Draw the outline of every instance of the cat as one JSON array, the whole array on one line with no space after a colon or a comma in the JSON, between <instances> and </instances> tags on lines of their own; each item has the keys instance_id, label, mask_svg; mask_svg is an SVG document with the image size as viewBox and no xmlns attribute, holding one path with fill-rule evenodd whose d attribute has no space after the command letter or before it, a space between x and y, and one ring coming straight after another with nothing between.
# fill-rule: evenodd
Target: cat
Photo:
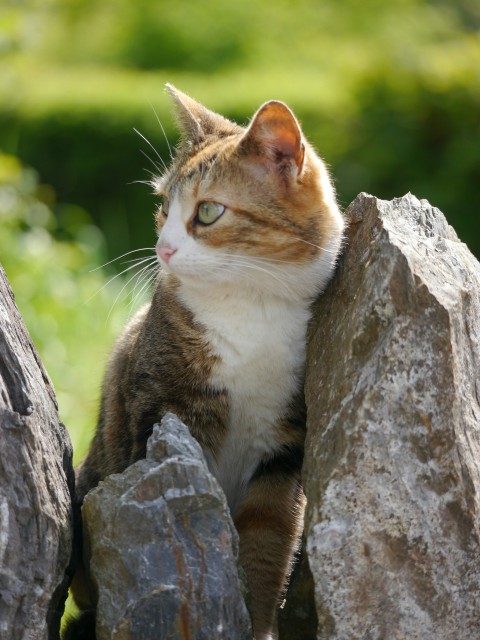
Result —
<instances>
[{"instance_id":1,"label":"cat","mask_svg":"<svg viewBox=\"0 0 480 640\"><path fill-rule=\"evenodd\" d=\"M161 202L155 217L158 236L156 251L161 268L151 304L135 315L117 341L106 372L98 424L88 455L77 471L76 501L80 505L88 491L109 474L119 472L146 455L146 442L154 426L167 411L178 414L201 444L211 471L223 487L240 539L240 558L251 592L250 612L256 640L266 640L275 636L276 610L291 569L301 534L305 501L301 481L306 415L303 390L307 326L311 315L311 303L330 280L342 245L344 226L327 168L306 139L293 112L282 102L272 100L261 106L245 128L208 109L168 84L182 138L169 168L153 184ZM80 570L72 589L80 605L89 606Z\"/></svg>"}]
</instances>

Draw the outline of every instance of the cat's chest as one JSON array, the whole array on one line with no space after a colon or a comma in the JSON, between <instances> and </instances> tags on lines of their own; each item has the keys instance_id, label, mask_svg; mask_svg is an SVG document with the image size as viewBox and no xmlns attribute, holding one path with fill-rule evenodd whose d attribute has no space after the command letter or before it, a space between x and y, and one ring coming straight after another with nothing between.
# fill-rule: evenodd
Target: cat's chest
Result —
<instances>
[{"instance_id":1,"label":"cat's chest","mask_svg":"<svg viewBox=\"0 0 480 640\"><path fill-rule=\"evenodd\" d=\"M217 358L217 363L212 371L210 383L219 388L227 388L232 403L252 401L260 412L270 406L272 410L284 401L288 401L292 389L296 387L296 378L301 374L305 355L305 336L309 313L308 308L282 300L264 300L243 298L232 295L227 298L185 296L185 300L194 314L194 319L203 326L210 350ZM243 409L248 412L248 405Z\"/></svg>"},{"instance_id":2,"label":"cat's chest","mask_svg":"<svg viewBox=\"0 0 480 640\"><path fill-rule=\"evenodd\" d=\"M285 309L271 309L266 312L245 308L236 310L229 318L216 318L214 323L207 327L207 334L211 348L218 357L218 361L212 373L211 383L219 388L224 388L228 390L232 407L245 414L250 414L259 421L275 420L290 396L302 367L304 358L304 330L298 325L293 313L291 318Z\"/></svg>"},{"instance_id":3,"label":"cat's chest","mask_svg":"<svg viewBox=\"0 0 480 640\"><path fill-rule=\"evenodd\" d=\"M309 313L308 308L277 300L259 301L236 298L204 301L186 298L186 302L194 313L195 319L203 325L210 348L218 360L211 373L210 384L218 388L227 390L230 404L230 417L226 436L215 459L210 458L210 464L222 485L233 511L244 488L261 460L270 455L281 446L277 425L302 382L305 356L305 336Z\"/></svg>"}]
</instances>

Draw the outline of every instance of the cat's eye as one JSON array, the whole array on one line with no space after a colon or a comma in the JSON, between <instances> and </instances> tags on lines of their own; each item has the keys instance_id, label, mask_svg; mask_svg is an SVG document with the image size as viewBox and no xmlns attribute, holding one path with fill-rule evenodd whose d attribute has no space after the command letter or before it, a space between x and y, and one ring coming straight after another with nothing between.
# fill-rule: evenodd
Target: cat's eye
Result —
<instances>
[{"instance_id":1,"label":"cat's eye","mask_svg":"<svg viewBox=\"0 0 480 640\"><path fill-rule=\"evenodd\" d=\"M223 214L225 210L225 206L219 203L213 202L202 202L198 207L197 214L197 218L200 223L205 225L209 225L213 223Z\"/></svg>"},{"instance_id":2,"label":"cat's eye","mask_svg":"<svg viewBox=\"0 0 480 640\"><path fill-rule=\"evenodd\" d=\"M167 198L163 197L161 203L159 207L159 211L165 218L168 217L169 203Z\"/></svg>"}]
</instances>

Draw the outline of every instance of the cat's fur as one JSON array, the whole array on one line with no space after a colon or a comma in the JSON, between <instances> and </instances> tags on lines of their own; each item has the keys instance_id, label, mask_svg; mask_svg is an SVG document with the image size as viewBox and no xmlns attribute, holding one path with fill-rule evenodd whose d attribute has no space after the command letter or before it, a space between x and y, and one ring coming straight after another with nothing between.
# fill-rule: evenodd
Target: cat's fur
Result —
<instances>
[{"instance_id":1,"label":"cat's fur","mask_svg":"<svg viewBox=\"0 0 480 640\"><path fill-rule=\"evenodd\" d=\"M224 488L240 538L240 557L251 589L251 612L256 640L272 638L277 603L288 577L302 527L304 500L300 479L305 429L303 382L306 331L312 301L330 278L342 241L343 223L326 168L304 137L292 112L283 103L272 101L262 106L245 129L210 111L170 86L183 139L168 171L155 182L155 189L165 199L155 218L160 238L156 247L162 267L151 305L139 312L120 336L106 372L98 428L86 459L77 471L77 500L80 505L87 492L109 473L118 472L145 455L145 446L153 426L168 410L179 415L203 447L209 466ZM198 219L199 203L220 203L223 214L213 224L203 225ZM87 605L77 578L74 594Z\"/></svg>"}]
</instances>

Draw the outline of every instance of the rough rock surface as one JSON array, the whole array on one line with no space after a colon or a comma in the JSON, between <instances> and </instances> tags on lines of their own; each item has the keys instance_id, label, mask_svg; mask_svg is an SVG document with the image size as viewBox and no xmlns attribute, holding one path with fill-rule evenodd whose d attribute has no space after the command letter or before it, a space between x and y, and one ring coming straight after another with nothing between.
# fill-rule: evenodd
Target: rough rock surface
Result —
<instances>
[{"instance_id":1,"label":"rough rock surface","mask_svg":"<svg viewBox=\"0 0 480 640\"><path fill-rule=\"evenodd\" d=\"M59 420L53 387L41 363L17 309L3 269L0 268L0 559L0 636L2 640L53 639L58 637L59 617L62 612L67 590L66 570L70 560L72 537L71 508L71 491L73 487L72 451L69 439L64 427Z\"/></svg>"},{"instance_id":2,"label":"rough rock surface","mask_svg":"<svg viewBox=\"0 0 480 640\"><path fill-rule=\"evenodd\" d=\"M314 579L319 627L318 638L386 640L479 640L480 632L480 266L438 210L410 195L388 202L361 193L350 207L349 245L334 281L316 306L308 354L306 389L308 424L304 478L308 503L306 519L307 552Z\"/></svg>"},{"instance_id":3,"label":"rough rock surface","mask_svg":"<svg viewBox=\"0 0 480 640\"><path fill-rule=\"evenodd\" d=\"M173 414L168 414L154 430L148 444L147 458L134 464L123 473L110 476L86 497L83 509L86 546L90 551L90 572L98 590L97 640L156 640L160 638L208 640L244 640L251 638L250 621L241 592L236 566L237 538L223 493L218 483L208 470L200 446L190 435L188 429Z\"/></svg>"}]
</instances>

